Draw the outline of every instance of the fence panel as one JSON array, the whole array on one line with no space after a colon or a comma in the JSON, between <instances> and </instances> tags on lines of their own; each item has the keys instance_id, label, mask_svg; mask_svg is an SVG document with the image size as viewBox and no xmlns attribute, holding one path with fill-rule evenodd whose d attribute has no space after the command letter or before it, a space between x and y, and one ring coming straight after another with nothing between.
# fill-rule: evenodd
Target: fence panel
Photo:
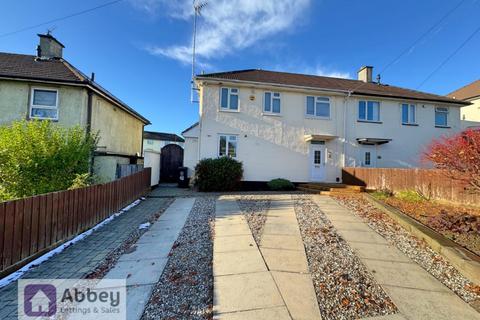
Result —
<instances>
[{"instance_id":1,"label":"fence panel","mask_svg":"<svg viewBox=\"0 0 480 320\"><path fill-rule=\"evenodd\" d=\"M14 271L46 251L55 247L90 228L146 193L150 188L150 167L143 170L111 182L73 190L68 190L0 203L0 277Z\"/></svg>"},{"instance_id":2,"label":"fence panel","mask_svg":"<svg viewBox=\"0 0 480 320\"><path fill-rule=\"evenodd\" d=\"M430 198L438 200L444 200L459 203L476 205L480 204L480 195L468 191L465 184L460 181L452 179L445 175L441 170L431 169L411 169L389 168L369 168L347 167L342 170L342 179L344 183L348 184L364 186L368 189L388 189L394 191L398 191L410 189L418 191Z\"/></svg>"}]
</instances>

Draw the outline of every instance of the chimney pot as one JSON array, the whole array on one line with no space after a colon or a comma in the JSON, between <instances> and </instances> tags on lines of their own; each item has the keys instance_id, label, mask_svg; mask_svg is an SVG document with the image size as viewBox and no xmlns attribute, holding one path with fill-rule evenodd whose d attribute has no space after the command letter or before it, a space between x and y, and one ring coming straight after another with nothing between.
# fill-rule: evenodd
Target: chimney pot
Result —
<instances>
[{"instance_id":1,"label":"chimney pot","mask_svg":"<svg viewBox=\"0 0 480 320\"><path fill-rule=\"evenodd\" d=\"M372 77L373 67L371 66L363 66L358 72L358 80L365 82L372 82Z\"/></svg>"},{"instance_id":2,"label":"chimney pot","mask_svg":"<svg viewBox=\"0 0 480 320\"><path fill-rule=\"evenodd\" d=\"M37 48L37 54L39 58L45 59L49 59L62 58L64 45L61 43L54 37L49 33L45 34L38 34L39 38L39 44Z\"/></svg>"}]
</instances>

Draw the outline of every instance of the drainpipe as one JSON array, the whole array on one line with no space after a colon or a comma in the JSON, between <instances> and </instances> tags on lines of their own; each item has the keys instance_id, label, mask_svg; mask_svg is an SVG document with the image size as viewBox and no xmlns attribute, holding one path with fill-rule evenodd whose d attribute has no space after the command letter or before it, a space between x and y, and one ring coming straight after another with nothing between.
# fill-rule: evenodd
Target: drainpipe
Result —
<instances>
[{"instance_id":1,"label":"drainpipe","mask_svg":"<svg viewBox=\"0 0 480 320\"><path fill-rule=\"evenodd\" d=\"M86 131L88 136L91 132L92 118L92 112L93 96L93 92L92 90L88 88L87 91L87 120ZM91 156L90 174L93 175L94 161L94 151Z\"/></svg>"}]
</instances>

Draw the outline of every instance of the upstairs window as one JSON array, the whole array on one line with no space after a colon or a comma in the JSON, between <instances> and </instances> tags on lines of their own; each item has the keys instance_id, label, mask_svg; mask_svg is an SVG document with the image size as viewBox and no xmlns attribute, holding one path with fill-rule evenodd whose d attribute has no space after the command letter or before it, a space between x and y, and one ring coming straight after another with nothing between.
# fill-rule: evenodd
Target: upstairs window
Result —
<instances>
[{"instance_id":1,"label":"upstairs window","mask_svg":"<svg viewBox=\"0 0 480 320\"><path fill-rule=\"evenodd\" d=\"M435 110L435 126L440 127L447 127L448 125L448 115L449 111L447 107L436 107Z\"/></svg>"},{"instance_id":2,"label":"upstairs window","mask_svg":"<svg viewBox=\"0 0 480 320\"><path fill-rule=\"evenodd\" d=\"M412 104L408 104L404 103L403 105L402 103L402 124L416 124L416 105Z\"/></svg>"},{"instance_id":3,"label":"upstairs window","mask_svg":"<svg viewBox=\"0 0 480 320\"><path fill-rule=\"evenodd\" d=\"M219 151L218 153L219 157L227 156L229 157L236 158L237 154L237 136L235 135L219 135Z\"/></svg>"},{"instance_id":4,"label":"upstairs window","mask_svg":"<svg viewBox=\"0 0 480 320\"><path fill-rule=\"evenodd\" d=\"M359 101L358 116L358 120L364 121L379 122L380 120L380 103L377 101Z\"/></svg>"},{"instance_id":5,"label":"upstairs window","mask_svg":"<svg viewBox=\"0 0 480 320\"><path fill-rule=\"evenodd\" d=\"M265 92L264 97L264 112L267 113L274 113L279 114L281 110L281 104L280 93L276 92Z\"/></svg>"},{"instance_id":6,"label":"upstairs window","mask_svg":"<svg viewBox=\"0 0 480 320\"><path fill-rule=\"evenodd\" d=\"M330 99L327 97L321 97L307 96L306 103L306 114L307 116L311 116L323 118L330 118Z\"/></svg>"},{"instance_id":7,"label":"upstairs window","mask_svg":"<svg viewBox=\"0 0 480 320\"><path fill-rule=\"evenodd\" d=\"M30 114L30 118L41 119L58 120L58 91L54 89L45 89L33 88L31 94Z\"/></svg>"},{"instance_id":8,"label":"upstairs window","mask_svg":"<svg viewBox=\"0 0 480 320\"><path fill-rule=\"evenodd\" d=\"M238 110L239 101L238 94L238 89L234 88L221 88L220 93L220 105L221 109L226 110L234 110L234 111Z\"/></svg>"}]
</instances>

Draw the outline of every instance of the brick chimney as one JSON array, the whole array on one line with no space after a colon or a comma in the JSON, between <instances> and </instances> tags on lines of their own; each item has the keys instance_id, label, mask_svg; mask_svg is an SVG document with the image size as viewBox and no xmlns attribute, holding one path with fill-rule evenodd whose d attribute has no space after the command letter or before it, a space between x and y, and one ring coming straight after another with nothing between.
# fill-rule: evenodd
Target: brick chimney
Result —
<instances>
[{"instance_id":1,"label":"brick chimney","mask_svg":"<svg viewBox=\"0 0 480 320\"><path fill-rule=\"evenodd\" d=\"M365 82L372 82L372 75L373 67L371 66L362 66L358 72L358 80Z\"/></svg>"},{"instance_id":2,"label":"brick chimney","mask_svg":"<svg viewBox=\"0 0 480 320\"><path fill-rule=\"evenodd\" d=\"M39 44L37 48L37 57L44 59L55 59L62 58L64 45L61 43L49 33L45 34L38 34L39 38Z\"/></svg>"}]
</instances>

